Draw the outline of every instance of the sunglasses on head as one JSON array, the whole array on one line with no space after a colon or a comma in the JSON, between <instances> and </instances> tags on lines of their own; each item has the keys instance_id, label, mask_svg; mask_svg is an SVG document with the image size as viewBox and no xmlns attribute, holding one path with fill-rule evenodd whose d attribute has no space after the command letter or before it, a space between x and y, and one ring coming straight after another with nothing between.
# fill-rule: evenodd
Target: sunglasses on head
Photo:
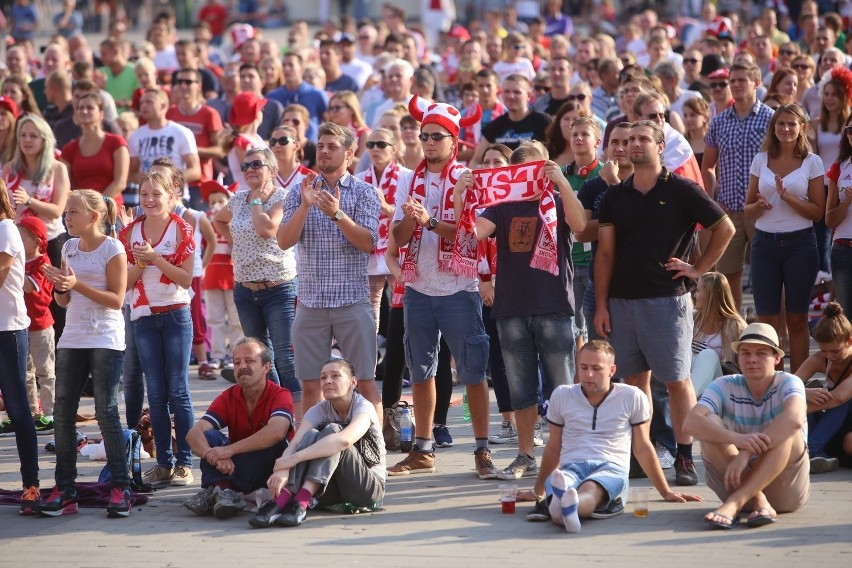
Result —
<instances>
[{"instance_id":1,"label":"sunglasses on head","mask_svg":"<svg viewBox=\"0 0 852 568\"><path fill-rule=\"evenodd\" d=\"M383 141L368 141L365 145L367 149L371 150L375 148L381 149L383 150L393 145L389 142Z\"/></svg>"},{"instance_id":2,"label":"sunglasses on head","mask_svg":"<svg viewBox=\"0 0 852 568\"><path fill-rule=\"evenodd\" d=\"M727 87L729 83L727 81L724 81L720 82L711 82L710 85L711 89L722 89Z\"/></svg>"},{"instance_id":3,"label":"sunglasses on head","mask_svg":"<svg viewBox=\"0 0 852 568\"><path fill-rule=\"evenodd\" d=\"M258 170L268 165L262 161L258 159L259 160L254 160L250 162L245 162L241 163L240 168L241 172L246 172L250 169L254 170Z\"/></svg>"},{"instance_id":4,"label":"sunglasses on head","mask_svg":"<svg viewBox=\"0 0 852 568\"><path fill-rule=\"evenodd\" d=\"M291 143L297 141L289 136L284 136L279 138L270 137L269 142L269 147L273 147L277 145L285 146Z\"/></svg>"},{"instance_id":5,"label":"sunglasses on head","mask_svg":"<svg viewBox=\"0 0 852 568\"><path fill-rule=\"evenodd\" d=\"M569 94L566 99L566 100L570 102L574 101L578 101L582 102L586 99L586 95L583 93L579 93L581 94Z\"/></svg>"},{"instance_id":6,"label":"sunglasses on head","mask_svg":"<svg viewBox=\"0 0 852 568\"><path fill-rule=\"evenodd\" d=\"M454 135L450 134L439 133L435 132L430 134L426 133L421 133L418 137L420 141L425 142L430 139L436 142L443 140L445 138L451 137Z\"/></svg>"}]
</instances>

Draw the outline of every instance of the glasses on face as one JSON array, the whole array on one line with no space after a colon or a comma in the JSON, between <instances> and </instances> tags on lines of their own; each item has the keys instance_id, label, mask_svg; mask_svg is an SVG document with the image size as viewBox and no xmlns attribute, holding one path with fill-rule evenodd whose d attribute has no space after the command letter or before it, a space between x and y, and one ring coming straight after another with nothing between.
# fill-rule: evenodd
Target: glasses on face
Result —
<instances>
[{"instance_id":1,"label":"glasses on face","mask_svg":"<svg viewBox=\"0 0 852 568\"><path fill-rule=\"evenodd\" d=\"M620 94L623 96L632 94L635 95L641 93L641 89L637 87L633 88L625 88L620 91Z\"/></svg>"},{"instance_id":2,"label":"glasses on face","mask_svg":"<svg viewBox=\"0 0 852 568\"><path fill-rule=\"evenodd\" d=\"M348 108L346 105L332 105L328 107L328 111L333 113L336 112L344 110Z\"/></svg>"},{"instance_id":3,"label":"glasses on face","mask_svg":"<svg viewBox=\"0 0 852 568\"><path fill-rule=\"evenodd\" d=\"M698 63L698 59L694 58L684 58L683 60L683 64L688 64L693 65Z\"/></svg>"},{"instance_id":4,"label":"glasses on face","mask_svg":"<svg viewBox=\"0 0 852 568\"><path fill-rule=\"evenodd\" d=\"M711 89L723 89L728 87L729 83L727 81L724 81L720 82L711 82L710 85Z\"/></svg>"},{"instance_id":5,"label":"glasses on face","mask_svg":"<svg viewBox=\"0 0 852 568\"><path fill-rule=\"evenodd\" d=\"M182 85L189 86L193 84L197 83L197 81L192 79L176 79L175 81L175 85Z\"/></svg>"},{"instance_id":6,"label":"glasses on face","mask_svg":"<svg viewBox=\"0 0 852 568\"><path fill-rule=\"evenodd\" d=\"M545 85L536 85L534 88L535 91L539 93L546 93L550 91L550 87L549 87Z\"/></svg>"},{"instance_id":7,"label":"glasses on face","mask_svg":"<svg viewBox=\"0 0 852 568\"><path fill-rule=\"evenodd\" d=\"M661 112L657 113L649 113L644 117L648 120L654 121L659 120L664 121L666 117L666 113L664 112Z\"/></svg>"},{"instance_id":8,"label":"glasses on face","mask_svg":"<svg viewBox=\"0 0 852 568\"><path fill-rule=\"evenodd\" d=\"M811 69L811 66L805 63L801 63L803 64L796 64L792 65L793 69L796 70L806 70Z\"/></svg>"},{"instance_id":9,"label":"glasses on face","mask_svg":"<svg viewBox=\"0 0 852 568\"><path fill-rule=\"evenodd\" d=\"M568 95L566 100L570 102L573 101L581 101L579 102L585 101L586 97L586 95L582 93L578 94L570 94Z\"/></svg>"},{"instance_id":10,"label":"glasses on face","mask_svg":"<svg viewBox=\"0 0 852 568\"><path fill-rule=\"evenodd\" d=\"M516 50L521 50L525 48L527 46L524 44L516 44L511 47Z\"/></svg>"},{"instance_id":11,"label":"glasses on face","mask_svg":"<svg viewBox=\"0 0 852 568\"><path fill-rule=\"evenodd\" d=\"M269 147L273 147L277 145L285 146L296 141L294 139L288 136L284 136L277 139L273 137L269 138Z\"/></svg>"},{"instance_id":12,"label":"glasses on face","mask_svg":"<svg viewBox=\"0 0 852 568\"><path fill-rule=\"evenodd\" d=\"M389 142L385 141L368 141L365 145L367 149L371 150L377 148L383 150L393 145Z\"/></svg>"},{"instance_id":13,"label":"glasses on face","mask_svg":"<svg viewBox=\"0 0 852 568\"><path fill-rule=\"evenodd\" d=\"M428 133L421 133L418 137L421 142L427 142L431 138L432 141L439 142L445 138L452 137L452 134L447 134L434 132L430 134Z\"/></svg>"},{"instance_id":14,"label":"glasses on face","mask_svg":"<svg viewBox=\"0 0 852 568\"><path fill-rule=\"evenodd\" d=\"M250 169L254 170L258 170L268 165L262 161L258 159L259 160L254 160L250 162L245 162L241 163L240 168L241 172L246 172Z\"/></svg>"},{"instance_id":15,"label":"glasses on face","mask_svg":"<svg viewBox=\"0 0 852 568\"><path fill-rule=\"evenodd\" d=\"M783 56L790 57L796 54L796 52L792 50L786 49L781 49L783 50L779 50L779 55Z\"/></svg>"}]
</instances>

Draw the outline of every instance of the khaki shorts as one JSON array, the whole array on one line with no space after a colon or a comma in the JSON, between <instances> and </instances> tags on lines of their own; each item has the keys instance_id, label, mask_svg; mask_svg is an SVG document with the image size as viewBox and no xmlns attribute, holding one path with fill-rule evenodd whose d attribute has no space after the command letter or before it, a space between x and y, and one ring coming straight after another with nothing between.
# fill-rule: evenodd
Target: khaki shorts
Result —
<instances>
[{"instance_id":1,"label":"khaki shorts","mask_svg":"<svg viewBox=\"0 0 852 568\"><path fill-rule=\"evenodd\" d=\"M752 242L755 228L755 221L747 219L743 212L727 212L728 215L735 227L735 234L721 257L717 263L717 271L723 274L733 274L743 270L745 263L745 256L748 245Z\"/></svg>"},{"instance_id":2,"label":"khaki shorts","mask_svg":"<svg viewBox=\"0 0 852 568\"><path fill-rule=\"evenodd\" d=\"M810 484L809 478L810 472L807 447L804 447L800 456L796 459L791 461L775 480L762 491L772 507L779 513L786 513L796 511L808 501ZM718 472L707 459L703 457L705 468L705 477L707 486L711 488L721 501L726 501L730 494L724 483L724 471ZM749 465L742 475L747 475L750 469Z\"/></svg>"}]
</instances>

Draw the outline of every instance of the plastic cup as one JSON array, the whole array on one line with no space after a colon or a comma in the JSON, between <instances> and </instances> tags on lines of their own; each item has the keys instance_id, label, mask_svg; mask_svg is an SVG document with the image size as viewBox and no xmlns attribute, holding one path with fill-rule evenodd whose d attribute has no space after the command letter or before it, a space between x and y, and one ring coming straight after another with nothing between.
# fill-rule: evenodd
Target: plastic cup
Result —
<instances>
[{"instance_id":1,"label":"plastic cup","mask_svg":"<svg viewBox=\"0 0 852 568\"><path fill-rule=\"evenodd\" d=\"M631 490L632 495L631 496L634 508L634 517L639 518L646 518L648 515L649 506L648 508L650 489L648 488L635 488Z\"/></svg>"},{"instance_id":2,"label":"plastic cup","mask_svg":"<svg viewBox=\"0 0 852 568\"><path fill-rule=\"evenodd\" d=\"M518 491L517 485L511 484L502 484L499 486L502 514L514 514L516 509L517 490Z\"/></svg>"}]
</instances>

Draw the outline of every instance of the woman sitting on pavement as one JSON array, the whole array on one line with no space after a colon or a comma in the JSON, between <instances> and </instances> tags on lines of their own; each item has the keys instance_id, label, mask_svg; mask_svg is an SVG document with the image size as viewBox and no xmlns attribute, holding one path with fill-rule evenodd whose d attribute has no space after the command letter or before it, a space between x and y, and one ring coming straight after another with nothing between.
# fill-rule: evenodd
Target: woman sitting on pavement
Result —
<instances>
[{"instance_id":1,"label":"woman sitting on pavement","mask_svg":"<svg viewBox=\"0 0 852 568\"><path fill-rule=\"evenodd\" d=\"M352 365L343 358L328 361L322 368L320 379L324 399L306 412L292 441L281 457L276 462L267 484L274 497L261 506L258 512L248 523L259 528L269 527L273 525L289 527L300 526L304 521L311 501L315 496L320 506L346 505L374 510L381 506L385 491L386 471L385 450L380 421L373 405L355 391L357 384Z\"/></svg>"}]
</instances>

